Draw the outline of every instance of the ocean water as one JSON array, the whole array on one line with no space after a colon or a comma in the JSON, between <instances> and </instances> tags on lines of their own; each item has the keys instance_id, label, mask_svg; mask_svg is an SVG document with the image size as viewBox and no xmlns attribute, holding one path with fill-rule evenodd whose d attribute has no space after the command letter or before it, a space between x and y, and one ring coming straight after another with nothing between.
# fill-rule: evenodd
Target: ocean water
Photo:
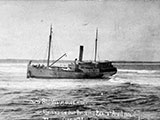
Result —
<instances>
[{"instance_id":1,"label":"ocean water","mask_svg":"<svg viewBox=\"0 0 160 120\"><path fill-rule=\"evenodd\" d=\"M57 120L61 119L66 120L101 120L105 119L112 120L160 120L160 65L151 63L149 64L138 63L128 64L115 64L118 68L118 72L113 76L107 79L27 79L26 77L27 63L0 63L0 120Z\"/></svg>"}]
</instances>

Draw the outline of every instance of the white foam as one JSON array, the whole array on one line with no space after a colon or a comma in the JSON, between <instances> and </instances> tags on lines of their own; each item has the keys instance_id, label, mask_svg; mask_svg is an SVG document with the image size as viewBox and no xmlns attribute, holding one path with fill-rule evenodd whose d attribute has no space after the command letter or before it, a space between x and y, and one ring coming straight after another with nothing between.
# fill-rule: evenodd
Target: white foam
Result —
<instances>
[{"instance_id":1,"label":"white foam","mask_svg":"<svg viewBox=\"0 0 160 120\"><path fill-rule=\"evenodd\" d=\"M147 73L145 74L152 73L160 73L160 70L138 70L124 69L118 69L119 72L126 72L130 73L128 72L133 73L145 73L143 74Z\"/></svg>"},{"instance_id":2,"label":"white foam","mask_svg":"<svg viewBox=\"0 0 160 120\"><path fill-rule=\"evenodd\" d=\"M139 84L143 84L160 85L160 78L159 74L154 74L156 73L160 73L160 71L154 70L136 70L122 69L118 69L118 73L114 76L111 77L111 79L79 79L81 80L75 79L48 79L50 80L42 79L26 79L27 64L23 64L0 64L0 87L3 88L22 89L70 89L82 87L91 87L107 85L115 85L127 82L135 83Z\"/></svg>"},{"instance_id":3,"label":"white foam","mask_svg":"<svg viewBox=\"0 0 160 120\"><path fill-rule=\"evenodd\" d=\"M11 81L0 81L0 88L4 88L17 89L73 89L87 87L91 87L105 85L113 85L114 83L110 81L106 80L90 80L80 79L82 80L74 79L53 79L49 80L37 79L25 79L27 80L17 81L13 81L13 79L11 83Z\"/></svg>"}]
</instances>

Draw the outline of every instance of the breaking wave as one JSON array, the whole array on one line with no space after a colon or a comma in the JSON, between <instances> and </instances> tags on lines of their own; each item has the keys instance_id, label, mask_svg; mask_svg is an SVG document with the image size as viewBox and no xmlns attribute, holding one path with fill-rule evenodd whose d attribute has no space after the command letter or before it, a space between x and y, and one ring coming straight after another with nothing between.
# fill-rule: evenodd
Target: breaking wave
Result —
<instances>
[{"instance_id":1,"label":"breaking wave","mask_svg":"<svg viewBox=\"0 0 160 120\"><path fill-rule=\"evenodd\" d=\"M110 119L119 120L136 120L140 119L159 120L160 118L160 79L159 70L135 70L131 68L129 69L118 69L117 74L113 76L108 79L49 79L51 80L43 79L26 79L26 64L9 64L11 65L4 64L0 65L0 119L5 120L42 120L51 118L56 119L61 119L66 118L71 119L78 119L82 118L87 120L94 119L100 120L105 119L112 120Z\"/></svg>"},{"instance_id":2,"label":"breaking wave","mask_svg":"<svg viewBox=\"0 0 160 120\"><path fill-rule=\"evenodd\" d=\"M160 73L160 70L138 70L124 69L118 69L119 72L123 72L132 73L141 73L139 74L143 73L145 74L149 74L158 73L156 74Z\"/></svg>"}]
</instances>

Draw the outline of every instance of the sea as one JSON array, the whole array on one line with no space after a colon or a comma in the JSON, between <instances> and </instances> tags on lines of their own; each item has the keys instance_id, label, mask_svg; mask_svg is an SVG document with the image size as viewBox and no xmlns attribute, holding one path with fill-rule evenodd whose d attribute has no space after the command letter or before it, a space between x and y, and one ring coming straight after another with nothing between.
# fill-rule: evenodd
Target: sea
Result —
<instances>
[{"instance_id":1,"label":"sea","mask_svg":"<svg viewBox=\"0 0 160 120\"><path fill-rule=\"evenodd\" d=\"M118 69L117 73L109 78L101 79L44 79L26 78L27 62L18 63L14 63L10 62L6 63L1 62L0 65L0 120L160 120L160 63L146 63L142 62L138 63L137 62L129 63L122 62L118 63L113 63Z\"/></svg>"}]
</instances>

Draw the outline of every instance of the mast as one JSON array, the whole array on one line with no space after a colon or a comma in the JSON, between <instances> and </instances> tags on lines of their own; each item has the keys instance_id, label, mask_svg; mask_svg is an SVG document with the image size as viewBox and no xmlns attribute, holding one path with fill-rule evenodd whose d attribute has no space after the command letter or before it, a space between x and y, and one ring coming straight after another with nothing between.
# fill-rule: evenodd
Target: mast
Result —
<instances>
[{"instance_id":1,"label":"mast","mask_svg":"<svg viewBox=\"0 0 160 120\"><path fill-rule=\"evenodd\" d=\"M50 28L49 43L48 53L47 66L48 67L49 67L50 55L51 42L52 36L52 24Z\"/></svg>"},{"instance_id":2,"label":"mast","mask_svg":"<svg viewBox=\"0 0 160 120\"><path fill-rule=\"evenodd\" d=\"M98 34L98 28L96 29L96 33L95 46L95 55L94 62L96 62L97 52L97 46Z\"/></svg>"}]
</instances>

